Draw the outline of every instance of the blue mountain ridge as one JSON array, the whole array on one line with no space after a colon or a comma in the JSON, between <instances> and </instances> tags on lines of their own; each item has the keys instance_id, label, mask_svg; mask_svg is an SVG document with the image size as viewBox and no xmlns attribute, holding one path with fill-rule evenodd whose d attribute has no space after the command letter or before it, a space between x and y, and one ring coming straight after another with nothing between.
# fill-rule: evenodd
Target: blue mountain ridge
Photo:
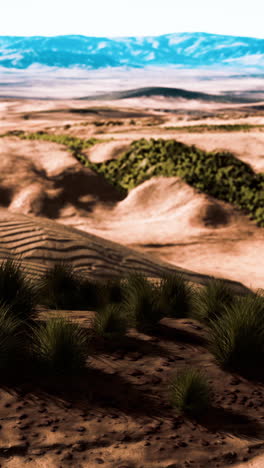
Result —
<instances>
[{"instance_id":1,"label":"blue mountain ridge","mask_svg":"<svg viewBox=\"0 0 264 468\"><path fill-rule=\"evenodd\" d=\"M48 37L36 36L30 37L0 36L0 67L20 69L25 69L33 65L64 68L80 67L86 69L97 69L107 67L120 67L143 68L147 66L177 66L181 68L196 68L226 66L253 67L264 71L264 39L220 35L194 32L195 33L179 33L156 36L128 37L111 38L105 37L93 37L74 35Z\"/></svg>"}]
</instances>

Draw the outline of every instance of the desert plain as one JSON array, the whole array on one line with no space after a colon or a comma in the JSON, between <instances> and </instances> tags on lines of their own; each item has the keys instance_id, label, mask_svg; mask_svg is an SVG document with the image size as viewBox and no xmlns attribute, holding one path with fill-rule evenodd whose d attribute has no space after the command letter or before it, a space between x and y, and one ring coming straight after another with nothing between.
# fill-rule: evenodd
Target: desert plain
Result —
<instances>
[{"instance_id":1,"label":"desert plain","mask_svg":"<svg viewBox=\"0 0 264 468\"><path fill-rule=\"evenodd\" d=\"M171 139L209 151L227 151L252 167L255 173L264 173L264 93L250 103L248 90L244 93L248 101L227 102L161 95L149 88L147 94L107 99L41 99L2 96L0 100L0 255L2 260L10 254L23 260L27 273L36 276L59 260L69 261L84 275L103 279L127 274L133 268L154 280L165 272L181 272L186 280L199 287L206 285L210 277L224 278L239 294L264 288L264 229L235 205L215 198L188 184L179 177L152 177L133 188L124 196L104 176L85 165L85 161L100 163L117 159L128 150L133 141L141 139ZM80 467L133 468L236 467L257 468L264 466L264 382L256 382L220 369L205 347L205 331L195 320L163 318L159 335L152 336L130 329L126 340L107 347L99 343L87 366L87 374L79 380L51 382L39 380L36 384L27 375L19 383L2 386L0 396L0 465L4 467ZM197 422L176 414L168 402L167 386L172 373L187 364L197 366L206 372L214 390L213 408ZM50 135L62 135L81 140L95 139L91 146L81 150L82 160L64 144L42 139L41 132ZM87 328L95 311L71 311L55 311L63 313ZM55 312L39 308L40 317L52 316ZM29 140L20 136L31 134L40 135Z\"/></svg>"}]
</instances>

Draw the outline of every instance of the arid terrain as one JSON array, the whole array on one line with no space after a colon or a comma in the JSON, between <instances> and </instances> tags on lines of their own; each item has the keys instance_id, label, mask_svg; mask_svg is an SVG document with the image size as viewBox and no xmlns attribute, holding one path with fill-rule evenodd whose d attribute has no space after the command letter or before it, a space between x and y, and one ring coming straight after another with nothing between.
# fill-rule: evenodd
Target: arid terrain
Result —
<instances>
[{"instance_id":1,"label":"arid terrain","mask_svg":"<svg viewBox=\"0 0 264 468\"><path fill-rule=\"evenodd\" d=\"M24 140L18 130L27 135L38 132L69 136L83 140L96 139L94 144L81 151L83 160L98 163L119 158L135 139L171 139L209 151L229 151L238 159L250 165L255 173L264 173L264 101L240 103L207 102L190 99L149 96L115 100L49 100L2 98L0 102L0 257L5 258L10 252L23 259L28 273L36 276L57 260L71 261L75 268L91 277L104 278L128 273L132 268L141 271L151 278L157 278L163 272L181 271L187 280L198 286L205 285L211 276L226 279L238 294L264 287L264 229L233 204L219 200L188 184L182 178L161 176L149 178L123 196L103 175L84 165L65 144L38 138ZM113 350L99 344L89 361L87 374L79 381L53 383L40 381L37 388L27 376L21 384L2 387L0 395L0 466L11 468L20 467L62 467L69 466L93 468L101 464L107 468L209 468L233 466L249 468L261 468L264 464L264 385L220 370L204 346L204 330L193 320L163 319L159 336L149 336L130 329L126 342L117 343ZM215 393L213 410L195 422L176 415L168 402L167 385L174 370L181 368L187 364L196 365L208 374ZM67 315L87 327L94 312L67 311ZM40 317L54 313L40 309Z\"/></svg>"}]
</instances>

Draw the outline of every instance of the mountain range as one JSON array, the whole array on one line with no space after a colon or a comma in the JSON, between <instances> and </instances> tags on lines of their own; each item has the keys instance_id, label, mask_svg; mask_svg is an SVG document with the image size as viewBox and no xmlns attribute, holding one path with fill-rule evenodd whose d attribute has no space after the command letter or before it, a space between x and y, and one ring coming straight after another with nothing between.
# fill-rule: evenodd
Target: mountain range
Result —
<instances>
[{"instance_id":1,"label":"mountain range","mask_svg":"<svg viewBox=\"0 0 264 468\"><path fill-rule=\"evenodd\" d=\"M28 37L0 36L0 66L10 69L27 69L33 65L64 68L73 68L96 69L108 67L120 67L143 68L147 66L176 66L180 68L226 67L230 66L244 68L252 68L264 71L264 39L218 35L206 33L176 33L157 36L127 37L113 38L72 35L48 37L36 36Z\"/></svg>"},{"instance_id":2,"label":"mountain range","mask_svg":"<svg viewBox=\"0 0 264 468\"><path fill-rule=\"evenodd\" d=\"M189 100L198 100L206 102L233 103L237 103L258 102L259 100L258 96L250 93L246 96L237 95L226 93L222 93L221 95L209 94L201 92L196 92L184 89L167 87L148 86L150 87L144 87L122 91L114 91L106 93L82 97L78 99L93 100L116 100L133 98L144 97L152 97L156 96L170 98L177 98Z\"/></svg>"}]
</instances>

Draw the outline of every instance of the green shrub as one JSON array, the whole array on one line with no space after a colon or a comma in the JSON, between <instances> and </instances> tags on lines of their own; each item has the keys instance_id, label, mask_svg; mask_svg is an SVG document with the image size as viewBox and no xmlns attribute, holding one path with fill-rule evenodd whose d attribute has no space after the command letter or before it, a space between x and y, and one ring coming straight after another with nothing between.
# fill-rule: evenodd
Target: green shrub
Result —
<instances>
[{"instance_id":1,"label":"green shrub","mask_svg":"<svg viewBox=\"0 0 264 468\"><path fill-rule=\"evenodd\" d=\"M224 280L216 278L212 278L204 288L196 292L193 303L194 303L193 309L191 314L193 318L198 320L207 325L210 325L210 321L220 316L223 312L226 305L230 305L235 302L237 297L228 284L226 284Z\"/></svg>"},{"instance_id":2,"label":"green shrub","mask_svg":"<svg viewBox=\"0 0 264 468\"><path fill-rule=\"evenodd\" d=\"M78 372L85 367L86 360L89 354L89 347L86 333L79 325L61 317L52 318L32 331L33 335L33 345L32 350L36 360L40 368L52 374L65 374Z\"/></svg>"},{"instance_id":3,"label":"green shrub","mask_svg":"<svg viewBox=\"0 0 264 468\"><path fill-rule=\"evenodd\" d=\"M239 297L236 302L224 307L225 311L219 318L212 321L210 327L210 333L208 337L208 348L213 355L220 366L229 368L239 372L263 372L264 360L264 296L262 292L258 294L250 294L244 297Z\"/></svg>"},{"instance_id":4,"label":"green shrub","mask_svg":"<svg viewBox=\"0 0 264 468\"><path fill-rule=\"evenodd\" d=\"M16 261L10 258L3 261L0 266L0 301L10 306L10 310L14 315L16 317L23 322L30 321L35 317L35 308L37 301L37 292L35 287L31 281L26 276L20 261Z\"/></svg>"},{"instance_id":5,"label":"green shrub","mask_svg":"<svg viewBox=\"0 0 264 468\"><path fill-rule=\"evenodd\" d=\"M167 274L163 276L160 283L159 292L161 299L165 302L166 306L165 314L169 317L179 318L190 317L193 307L193 302L194 290L192 286L184 279L183 275L179 273L173 274Z\"/></svg>"},{"instance_id":6,"label":"green shrub","mask_svg":"<svg viewBox=\"0 0 264 468\"><path fill-rule=\"evenodd\" d=\"M123 309L120 304L111 303L107 305L103 308L99 310L93 321L92 326L92 335L108 339L118 338L125 335L128 327L128 321Z\"/></svg>"},{"instance_id":7,"label":"green shrub","mask_svg":"<svg viewBox=\"0 0 264 468\"><path fill-rule=\"evenodd\" d=\"M0 307L0 367L1 371L14 372L16 368L17 361L21 356L23 349L24 342L23 337L21 330L21 323L13 314L11 309L7 305L1 304Z\"/></svg>"},{"instance_id":8,"label":"green shrub","mask_svg":"<svg viewBox=\"0 0 264 468\"><path fill-rule=\"evenodd\" d=\"M130 323L137 328L138 331L146 332L155 330L159 322L164 315L164 306L159 295L159 288L140 273L133 273L128 276L125 288L126 296L123 302L124 309L127 315L130 319Z\"/></svg>"},{"instance_id":9,"label":"green shrub","mask_svg":"<svg viewBox=\"0 0 264 468\"><path fill-rule=\"evenodd\" d=\"M189 416L199 416L208 409L211 403L211 391L207 379L202 372L194 368L190 367L176 374L172 380L170 386L170 400L173 407L180 413L184 413Z\"/></svg>"}]
</instances>

